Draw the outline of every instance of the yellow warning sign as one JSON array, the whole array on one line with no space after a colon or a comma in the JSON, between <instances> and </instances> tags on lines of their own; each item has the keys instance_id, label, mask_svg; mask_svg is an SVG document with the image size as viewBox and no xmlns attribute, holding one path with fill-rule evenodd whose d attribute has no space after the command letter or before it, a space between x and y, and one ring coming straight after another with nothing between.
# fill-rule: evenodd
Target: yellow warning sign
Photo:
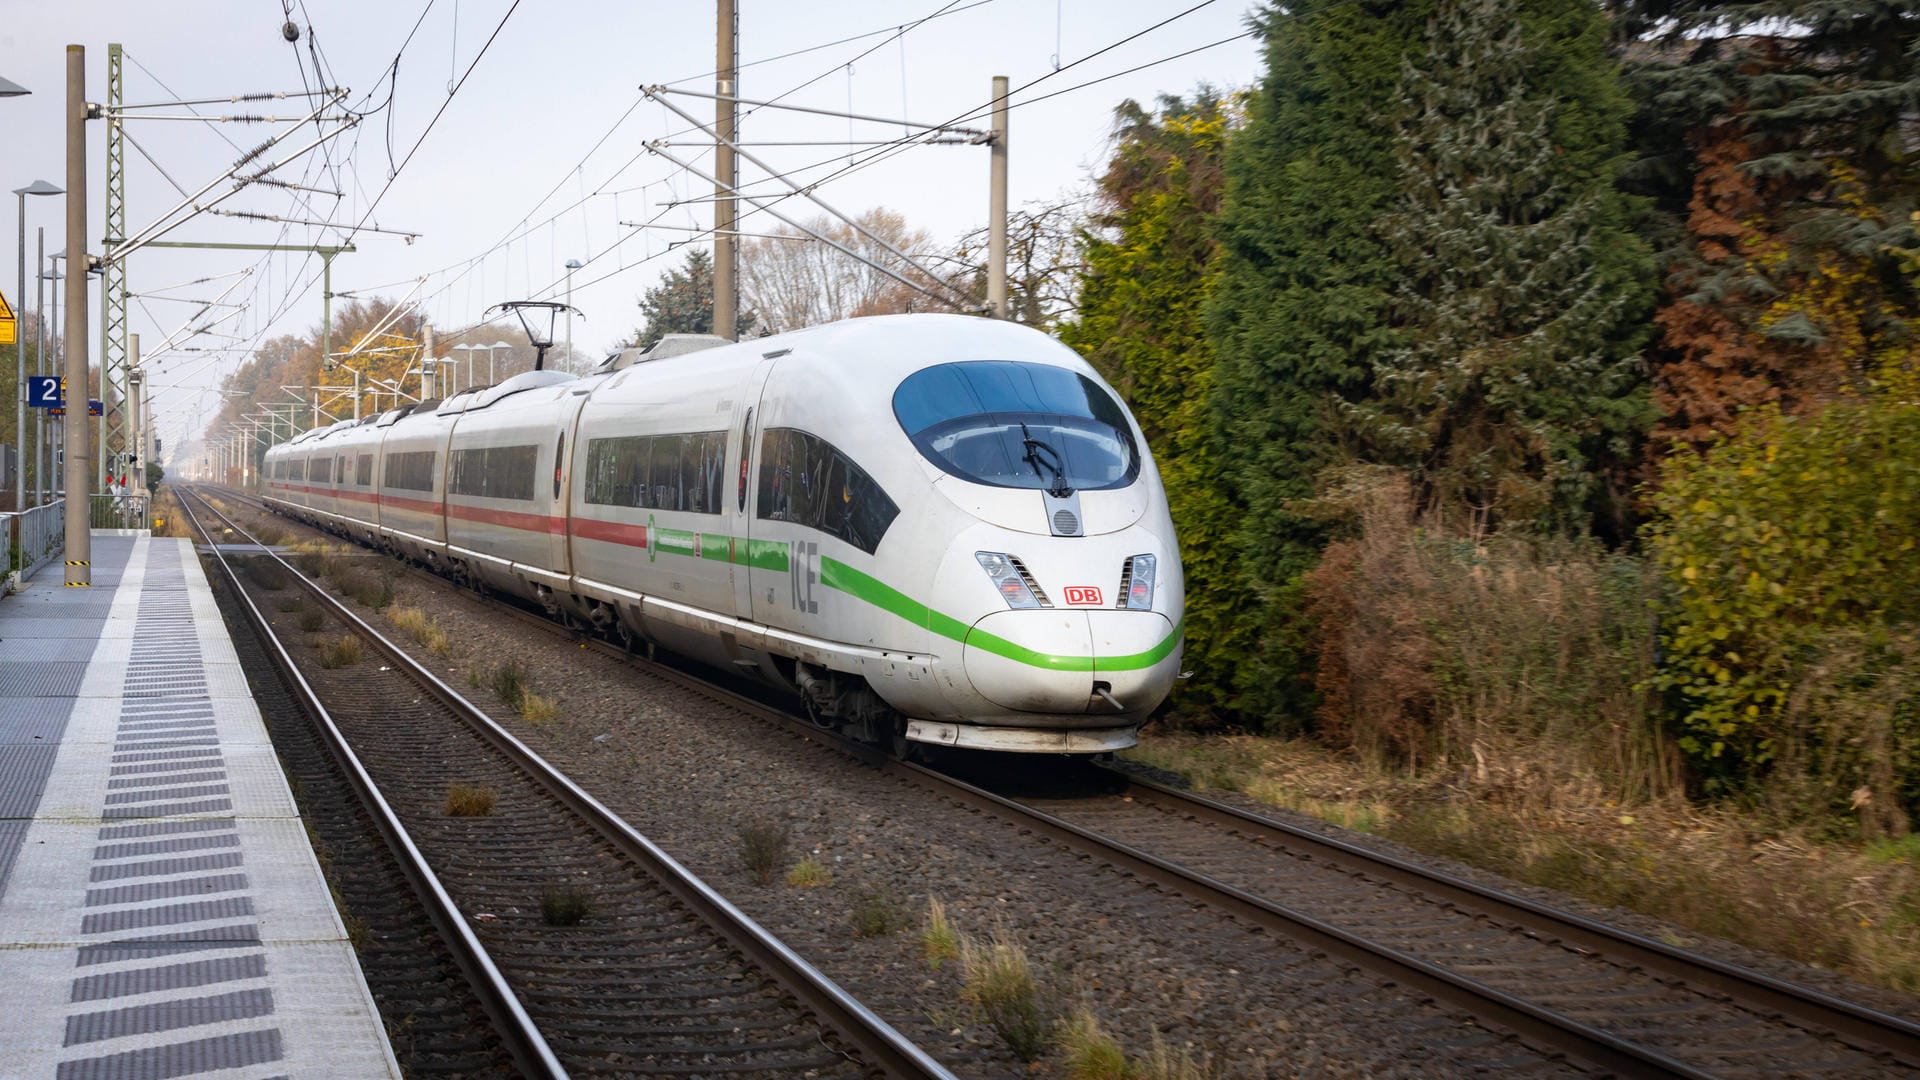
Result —
<instances>
[{"instance_id":1,"label":"yellow warning sign","mask_svg":"<svg viewBox=\"0 0 1920 1080\"><path fill-rule=\"evenodd\" d=\"M0 345L9 345L17 343L17 323L15 314L5 298L4 293L0 293Z\"/></svg>"}]
</instances>

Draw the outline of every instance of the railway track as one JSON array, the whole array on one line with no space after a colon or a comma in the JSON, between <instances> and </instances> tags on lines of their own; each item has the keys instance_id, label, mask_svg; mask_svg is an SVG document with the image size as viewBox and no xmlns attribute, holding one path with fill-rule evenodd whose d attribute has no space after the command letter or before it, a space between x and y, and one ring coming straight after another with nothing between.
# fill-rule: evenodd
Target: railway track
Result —
<instances>
[{"instance_id":1,"label":"railway track","mask_svg":"<svg viewBox=\"0 0 1920 1080\"><path fill-rule=\"evenodd\" d=\"M1920 1072L1920 1025L1595 922L1129 775L1109 772L1103 793L1092 797L1011 799L922 766L893 762L865 747L847 743L848 750L900 778L981 813L1010 818L1047 843L1063 846L1160 889L1177 892L1265 930L1293 937L1507 1031L1539 1050L1597 1073L1688 1077L1914 1075ZM686 675L674 677L767 718L818 734L804 719ZM553 633L569 632L532 613L504 603L497 608ZM624 656L613 646L589 640L589 646Z\"/></svg>"},{"instance_id":2,"label":"railway track","mask_svg":"<svg viewBox=\"0 0 1920 1080\"><path fill-rule=\"evenodd\" d=\"M1219 907L1262 927L1312 941L1321 948L1520 1034L1535 1046L1559 1048L1577 1063L1624 1075L1711 1077L1804 1075L1843 1076L1911 1075L1920 1070L1920 1025L1657 941L1128 774L1107 770L1111 789L1094 797L1009 799L943 775L928 780L983 810L1020 813L1046 838L1111 862L1123 871Z\"/></svg>"},{"instance_id":3,"label":"railway track","mask_svg":"<svg viewBox=\"0 0 1920 1080\"><path fill-rule=\"evenodd\" d=\"M334 748L418 891L430 898L432 914L525 1075L677 1075L752 1072L815 1077L856 1076L947 1077L951 1074L673 860L285 562L261 549L265 569L242 570L215 547L238 595L285 593L275 582L297 582L306 593L300 605L247 603L293 682L312 695L308 708L339 742ZM366 642L380 662L325 669L309 642L279 643L297 623L308 636L330 627ZM450 817L456 787L491 798L492 813ZM237 537L250 539L238 524L187 492Z\"/></svg>"}]
</instances>

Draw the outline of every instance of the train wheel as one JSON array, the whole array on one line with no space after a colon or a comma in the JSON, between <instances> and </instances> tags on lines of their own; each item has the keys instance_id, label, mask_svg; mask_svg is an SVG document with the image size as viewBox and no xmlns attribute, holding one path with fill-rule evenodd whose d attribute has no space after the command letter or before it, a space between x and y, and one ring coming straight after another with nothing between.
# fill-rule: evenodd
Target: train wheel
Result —
<instances>
[{"instance_id":1,"label":"train wheel","mask_svg":"<svg viewBox=\"0 0 1920 1080\"><path fill-rule=\"evenodd\" d=\"M907 720L903 717L896 717L893 723L888 749L893 759L901 761L916 761L921 755L917 744L907 739Z\"/></svg>"},{"instance_id":2,"label":"train wheel","mask_svg":"<svg viewBox=\"0 0 1920 1080\"><path fill-rule=\"evenodd\" d=\"M824 715L810 695L802 694L802 701L806 716L809 723L822 730L831 732L836 730L836 725L833 719Z\"/></svg>"}]
</instances>

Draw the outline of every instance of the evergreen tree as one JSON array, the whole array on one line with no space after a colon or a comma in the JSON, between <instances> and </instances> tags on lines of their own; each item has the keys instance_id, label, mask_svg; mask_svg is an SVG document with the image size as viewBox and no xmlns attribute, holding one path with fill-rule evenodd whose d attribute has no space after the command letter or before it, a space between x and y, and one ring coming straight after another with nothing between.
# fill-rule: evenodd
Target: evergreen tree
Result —
<instances>
[{"instance_id":1,"label":"evergreen tree","mask_svg":"<svg viewBox=\"0 0 1920 1080\"><path fill-rule=\"evenodd\" d=\"M1616 189L1629 107L1605 51L1601 14L1584 0L1444 0L1429 26L1425 49L1404 64L1396 139L1401 193L1382 230L1399 265L1392 316L1404 343L1384 355L1373 372L1373 395L1349 408L1352 441L1362 459L1409 470L1423 513L1478 528L1529 523L1584 533L1595 510L1621 507L1624 469L1649 418L1637 362L1649 291L1650 253L1628 229L1628 202Z\"/></svg>"},{"instance_id":2,"label":"evergreen tree","mask_svg":"<svg viewBox=\"0 0 1920 1080\"><path fill-rule=\"evenodd\" d=\"M650 348L669 333L712 334L714 299L713 263L711 254L703 249L689 249L684 268L673 270L661 284L647 290L638 302L644 321L634 337L634 345L642 349ZM737 320L737 332L743 336L751 330L755 320L751 313L741 312Z\"/></svg>"},{"instance_id":3,"label":"evergreen tree","mask_svg":"<svg viewBox=\"0 0 1920 1080\"><path fill-rule=\"evenodd\" d=\"M1163 96L1157 117L1131 100L1117 108L1115 152L1099 182L1100 211L1084 244L1086 268L1080 279L1078 320L1060 326L1061 339L1081 352L1121 391L1141 425L1161 473L1179 540L1185 577L1187 661L1198 675L1181 686L1174 703L1191 721L1219 715L1229 703L1234 656L1247 645L1236 632L1239 601L1228 538L1230 517L1207 435L1207 396L1213 380L1213 353L1205 337L1203 314L1215 248L1207 220L1218 211L1224 185L1224 153L1233 115L1216 95L1204 89L1192 102Z\"/></svg>"},{"instance_id":4,"label":"evergreen tree","mask_svg":"<svg viewBox=\"0 0 1920 1080\"><path fill-rule=\"evenodd\" d=\"M1405 345L1390 318L1398 267L1377 223L1395 209L1400 175L1390 123L1403 59L1421 47L1434 0L1384 5L1325 3L1316 8L1266 7L1253 17L1265 40L1267 71L1249 103L1248 125L1228 146L1226 194L1218 227L1220 269L1208 308L1209 336L1218 357L1211 397L1213 454L1238 518L1230 539L1238 590L1249 610L1239 625L1251 643L1235 673L1242 710L1268 727L1298 726L1310 713L1312 642L1304 619L1302 575L1312 566L1324 542L1324 528L1299 508L1315 491L1320 471L1339 460L1333 423L1339 404L1367 396L1378 360Z\"/></svg>"},{"instance_id":5,"label":"evergreen tree","mask_svg":"<svg viewBox=\"0 0 1920 1080\"><path fill-rule=\"evenodd\" d=\"M1908 133L1920 96L1920 11L1905 0L1835 0L1819 4L1778 0L1617 0L1616 27L1634 63L1632 84L1639 99L1644 189L1658 197L1673 235L1654 357L1667 435L1699 445L1733 430L1735 413L1746 406L1776 402L1791 412L1814 412L1836 397L1857 394L1876 364L1909 346L1920 299L1895 266L1894 250L1912 243L1911 212L1920 183Z\"/></svg>"}]
</instances>

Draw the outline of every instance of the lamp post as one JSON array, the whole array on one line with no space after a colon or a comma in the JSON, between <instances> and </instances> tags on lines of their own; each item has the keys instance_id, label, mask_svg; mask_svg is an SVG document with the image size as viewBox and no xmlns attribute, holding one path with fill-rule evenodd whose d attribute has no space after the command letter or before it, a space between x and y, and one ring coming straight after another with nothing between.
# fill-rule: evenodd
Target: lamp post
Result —
<instances>
[{"instance_id":1,"label":"lamp post","mask_svg":"<svg viewBox=\"0 0 1920 1080\"><path fill-rule=\"evenodd\" d=\"M51 449L56 443L63 446L61 425L65 419L49 416L47 410L42 410L36 420L37 461L36 466L36 488L41 506L51 503L55 489L53 478L57 475ZM40 363L38 374L48 374L47 352L53 352L52 367L57 370L61 362L61 340L55 328L59 325L59 283L64 277L58 266L59 252L42 260L43 266L38 275L41 286L51 283L51 319L38 347ZM42 312L48 309L43 297L37 296L36 308Z\"/></svg>"},{"instance_id":2,"label":"lamp post","mask_svg":"<svg viewBox=\"0 0 1920 1080\"><path fill-rule=\"evenodd\" d=\"M568 306L566 328L566 369L571 373L573 366L573 345L572 324L574 312L571 305L572 297L572 283L573 271L582 267L583 263L577 259L568 259L564 265L566 270L566 302Z\"/></svg>"},{"instance_id":3,"label":"lamp post","mask_svg":"<svg viewBox=\"0 0 1920 1080\"><path fill-rule=\"evenodd\" d=\"M26 462L24 370L25 346L16 338L15 388L16 404L16 461L15 510L24 512L25 508L25 466ZM18 290L16 302L23 310L25 306L25 202L28 195L62 195L63 189L43 180L35 180L31 185L13 190L18 198Z\"/></svg>"},{"instance_id":4,"label":"lamp post","mask_svg":"<svg viewBox=\"0 0 1920 1080\"><path fill-rule=\"evenodd\" d=\"M13 97L29 95L31 91L3 77L0 77L0 97Z\"/></svg>"},{"instance_id":5,"label":"lamp post","mask_svg":"<svg viewBox=\"0 0 1920 1080\"><path fill-rule=\"evenodd\" d=\"M466 385L470 386L472 382L472 351L483 347L474 345L462 343L451 346L449 351L465 354L463 358L456 358L449 356L446 361L450 364L465 362L466 367ZM459 389L458 368L454 368L456 375L449 380L449 394Z\"/></svg>"},{"instance_id":6,"label":"lamp post","mask_svg":"<svg viewBox=\"0 0 1920 1080\"><path fill-rule=\"evenodd\" d=\"M497 341L488 346L489 364L489 383L497 381L494 363L494 350L500 349L511 350L513 346L505 341Z\"/></svg>"}]
</instances>

